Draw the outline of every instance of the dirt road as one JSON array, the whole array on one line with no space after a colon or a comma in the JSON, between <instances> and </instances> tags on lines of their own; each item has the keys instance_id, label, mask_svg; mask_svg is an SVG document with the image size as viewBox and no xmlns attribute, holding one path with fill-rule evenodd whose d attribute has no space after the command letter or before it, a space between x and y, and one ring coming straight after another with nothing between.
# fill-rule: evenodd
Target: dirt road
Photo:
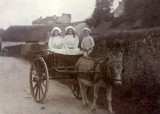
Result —
<instances>
[{"instance_id":1,"label":"dirt road","mask_svg":"<svg viewBox=\"0 0 160 114\"><path fill-rule=\"evenodd\" d=\"M48 94L47 99L44 104L39 104L35 102L34 101L31 95L29 87L29 71L30 65L27 61L20 59L9 57L0 57L0 114L92 114L90 106L89 108L83 108L81 103L82 102L78 100L73 96L71 91L67 86L63 85L57 81L55 81L51 80L50 82ZM107 111L103 109L98 109L96 113L95 111L94 114L107 114Z\"/></svg>"}]
</instances>

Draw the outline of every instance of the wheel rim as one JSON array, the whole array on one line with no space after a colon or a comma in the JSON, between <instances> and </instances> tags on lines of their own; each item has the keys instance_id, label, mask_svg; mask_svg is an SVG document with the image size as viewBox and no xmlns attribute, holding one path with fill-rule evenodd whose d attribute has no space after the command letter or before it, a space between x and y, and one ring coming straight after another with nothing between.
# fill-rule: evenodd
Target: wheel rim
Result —
<instances>
[{"instance_id":1,"label":"wheel rim","mask_svg":"<svg viewBox=\"0 0 160 114\"><path fill-rule=\"evenodd\" d=\"M81 100L82 97L81 96L80 91L79 84L77 80L78 79L74 79L71 83L70 87L74 96L78 99Z\"/></svg>"},{"instance_id":2,"label":"wheel rim","mask_svg":"<svg viewBox=\"0 0 160 114\"><path fill-rule=\"evenodd\" d=\"M48 69L46 64L43 58L41 57L40 57L34 61L31 66L30 73L30 87L31 93L35 101L39 103L42 103L46 97L48 90L49 82L49 78Z\"/></svg>"}]
</instances>

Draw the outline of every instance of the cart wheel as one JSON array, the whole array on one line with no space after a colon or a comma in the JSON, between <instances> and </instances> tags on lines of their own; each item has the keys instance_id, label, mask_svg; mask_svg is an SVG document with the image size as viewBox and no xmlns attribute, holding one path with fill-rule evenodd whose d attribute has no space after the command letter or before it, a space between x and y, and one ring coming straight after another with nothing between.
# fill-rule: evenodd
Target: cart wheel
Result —
<instances>
[{"instance_id":1,"label":"cart wheel","mask_svg":"<svg viewBox=\"0 0 160 114\"><path fill-rule=\"evenodd\" d=\"M79 84L77 79L75 79L71 82L70 87L71 89L73 94L77 99L81 100L82 97L81 96Z\"/></svg>"},{"instance_id":2,"label":"cart wheel","mask_svg":"<svg viewBox=\"0 0 160 114\"><path fill-rule=\"evenodd\" d=\"M48 91L49 81L49 76L48 69L46 63L42 57L37 58L33 63L32 63L30 71L30 87L31 93L34 99L37 103L42 103L46 97Z\"/></svg>"}]
</instances>

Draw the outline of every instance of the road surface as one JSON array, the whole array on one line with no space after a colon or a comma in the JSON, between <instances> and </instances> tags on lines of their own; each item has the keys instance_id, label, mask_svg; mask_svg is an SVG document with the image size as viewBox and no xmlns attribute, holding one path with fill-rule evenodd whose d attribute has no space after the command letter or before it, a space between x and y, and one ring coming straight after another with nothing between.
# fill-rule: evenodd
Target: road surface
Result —
<instances>
[{"instance_id":1,"label":"road surface","mask_svg":"<svg viewBox=\"0 0 160 114\"><path fill-rule=\"evenodd\" d=\"M29 74L30 64L26 61L22 59L15 58L9 57L1 57L0 55L0 114L92 114L94 113L92 112L91 111L91 107L87 108L83 108L82 105L81 101L76 99L73 95L70 89L66 86L62 84L57 81L51 80L50 81L49 89L47 98L44 104L39 104L35 102L34 101L31 95L29 87ZM104 109L98 109L94 114L102 114L107 114L107 111Z\"/></svg>"}]
</instances>

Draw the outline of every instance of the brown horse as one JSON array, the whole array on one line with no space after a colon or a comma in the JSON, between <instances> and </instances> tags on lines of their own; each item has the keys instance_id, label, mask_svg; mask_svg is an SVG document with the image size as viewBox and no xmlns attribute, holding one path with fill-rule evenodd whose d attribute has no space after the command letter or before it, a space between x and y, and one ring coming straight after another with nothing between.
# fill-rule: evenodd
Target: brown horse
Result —
<instances>
[{"instance_id":1,"label":"brown horse","mask_svg":"<svg viewBox=\"0 0 160 114\"><path fill-rule=\"evenodd\" d=\"M108 111L111 113L114 113L112 109L112 104L111 106L112 100L112 87L115 85L121 85L121 74L123 69L122 62L122 58L123 56L121 52L117 53L119 54L112 56L114 55L109 54L109 58L96 62L88 58L82 57L77 61L76 66L77 71L81 71L86 72L90 71L94 71L98 72L94 75L90 76L86 74L79 74L78 76L78 80L80 88L80 90L82 98L82 102L83 106L87 106L87 105L89 102L87 98L86 91L88 86L93 87L94 87L94 99L92 107L92 111L95 111L96 109L96 102L98 98L99 87L103 87L107 89L106 97L107 96Z\"/></svg>"}]
</instances>

